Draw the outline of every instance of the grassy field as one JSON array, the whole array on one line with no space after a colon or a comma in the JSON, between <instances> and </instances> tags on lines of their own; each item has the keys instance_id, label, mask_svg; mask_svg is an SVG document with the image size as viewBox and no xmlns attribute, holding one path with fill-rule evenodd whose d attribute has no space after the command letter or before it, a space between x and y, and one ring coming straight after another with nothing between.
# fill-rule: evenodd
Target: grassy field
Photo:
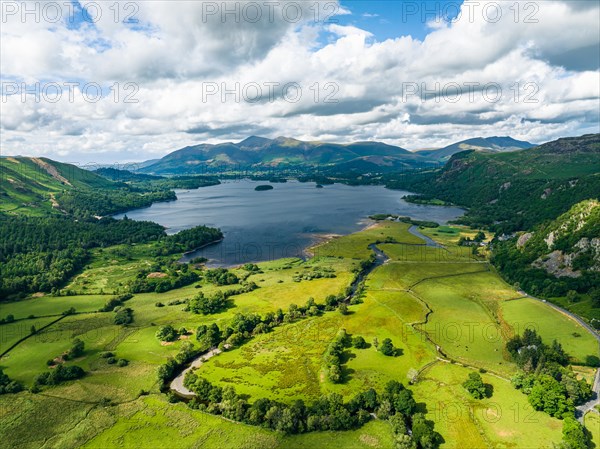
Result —
<instances>
[{"instance_id":1,"label":"grassy field","mask_svg":"<svg viewBox=\"0 0 600 449\"><path fill-rule=\"evenodd\" d=\"M593 412L588 412L585 417L585 421L584 421L586 429L591 433L592 439L593 444L592 449L596 449L600 448L600 414Z\"/></svg>"},{"instance_id":2,"label":"grassy field","mask_svg":"<svg viewBox=\"0 0 600 449\"><path fill-rule=\"evenodd\" d=\"M517 333L521 333L526 328L536 329L543 339L549 341L556 339L562 344L567 353L573 357L575 363L584 363L588 355L598 355L598 344L596 339L579 324L565 315L549 307L543 303L529 298L524 298L518 300L506 302L502 304L504 318L511 323Z\"/></svg>"},{"instance_id":3,"label":"grassy field","mask_svg":"<svg viewBox=\"0 0 600 449\"><path fill-rule=\"evenodd\" d=\"M436 428L445 438L444 448L480 448L489 447L530 449L553 448L552 443L561 441L562 422L553 418L541 412L534 411L529 405L526 396L514 390L508 381L488 374L482 374L484 382L492 387L493 392L491 398L480 400L473 400L461 384L471 371L463 367L446 363L438 363L424 374L421 381L413 387L416 399L422 401L427 410L427 417L436 422Z\"/></svg>"},{"instance_id":4,"label":"grassy field","mask_svg":"<svg viewBox=\"0 0 600 449\"><path fill-rule=\"evenodd\" d=\"M162 294L150 293L136 295L125 304L134 310L134 322L128 327L113 325L113 312L97 312L115 290L119 290L149 259L146 247L111 247L95 253L90 266L71 281L70 288L85 295L35 298L0 305L0 318L12 313L19 321L0 326L0 350L30 332L31 325L41 328L72 306L81 314L69 316L20 344L0 361L0 369L29 387L36 375L47 370L46 361L63 354L77 337L85 342L85 355L71 362L86 369L86 377L34 394L23 392L13 396L0 396L0 434L7 447L70 447L109 448L113 447L236 448L393 448L389 423L376 420L357 430L346 432L324 432L290 436L231 422L187 408L184 404L170 404L158 390L156 368L178 352L183 342L164 345L154 336L159 326L167 324L194 330L200 325L214 322L224 326L239 312L264 314L294 304L303 305L311 297L322 303L327 295L341 293L350 285L359 261L370 256L370 243L392 241L378 245L391 259L374 270L366 280L362 303L350 306L348 316L335 311L282 326L209 360L201 368L200 375L222 386L231 385L254 400L264 396L286 402L303 398L307 403L325 393L338 392L347 399L369 386L379 389L392 378L406 383L409 370L424 370L413 389L420 408L434 421L445 441L442 448L547 448L560 440L561 422L528 409L527 398L505 380L516 371L503 350L505 339L533 323L545 339L557 338L578 362L597 352L594 339L576 324L542 303L522 298L496 275L484 260L455 245L460 236L475 232L456 226L421 231L445 244L448 251L424 246L422 241L408 232L409 224L384 222L359 233L329 241L314 248L315 257L309 260L287 259L259 264L261 271L246 277L260 288L232 298L234 306L220 313L203 317L184 310L185 304L167 305L172 301L186 300L201 291L208 295L232 286L217 287L204 281ZM365 349L347 348L343 368L343 382L335 385L326 379L323 353L341 328L370 342L390 338L400 353L395 357L384 357L373 345ZM473 402L461 385L472 368L437 360L441 353L466 365L489 369L483 380L493 387L493 396L488 399ZM295 282L294 277L318 269L334 270L335 277ZM128 367L110 366L100 354L108 350L129 361ZM240 276L248 275L242 268L232 270ZM138 396L144 389L150 396Z\"/></svg>"}]
</instances>

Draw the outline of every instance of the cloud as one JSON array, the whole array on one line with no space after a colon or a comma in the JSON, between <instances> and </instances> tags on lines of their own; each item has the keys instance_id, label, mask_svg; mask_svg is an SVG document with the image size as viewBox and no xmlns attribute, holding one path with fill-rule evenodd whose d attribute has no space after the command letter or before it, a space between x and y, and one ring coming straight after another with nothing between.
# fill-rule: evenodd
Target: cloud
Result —
<instances>
[{"instance_id":1,"label":"cloud","mask_svg":"<svg viewBox=\"0 0 600 449\"><path fill-rule=\"evenodd\" d=\"M460 19L437 26L422 40L407 36L377 42L376 35L358 27L327 23L331 15L350 14L345 8L322 1L317 9L303 2L281 2L277 8L262 11L259 20L251 19L251 2L238 2L230 12L211 9L215 2L151 2L140 2L136 24L116 22L107 9L100 20L68 28L67 24L25 23L11 16L0 32L2 81L44 86L51 82L78 82L71 99L66 87L60 100L52 103L46 95L3 96L0 144L3 152L54 156L84 160L95 159L141 160L160 156L178 148L203 141L214 142L240 140L250 134L279 135L310 139L335 138L340 141L379 139L408 148L433 147L480 135L506 135L537 142L585 132L599 132L600 73L598 63L600 5L593 2L541 2L533 17L537 22L525 24L525 10L516 21L510 3L502 3L502 17L497 23L482 16L483 2L471 17L465 4ZM84 97L86 83L98 83L105 95L95 102Z\"/></svg>"}]
</instances>

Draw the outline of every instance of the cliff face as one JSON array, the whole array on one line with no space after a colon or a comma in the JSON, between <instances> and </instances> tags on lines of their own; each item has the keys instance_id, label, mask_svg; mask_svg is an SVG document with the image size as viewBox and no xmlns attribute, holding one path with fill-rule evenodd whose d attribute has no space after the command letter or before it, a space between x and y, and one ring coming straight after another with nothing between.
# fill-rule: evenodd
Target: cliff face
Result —
<instances>
[{"instance_id":1,"label":"cliff face","mask_svg":"<svg viewBox=\"0 0 600 449\"><path fill-rule=\"evenodd\" d=\"M591 271L600 272L600 203L596 200L589 200L578 203L567 212L552 222L532 233L523 234L516 244L522 251L534 253L538 257L530 264L534 267L544 269L549 273L557 277L580 277L583 271Z\"/></svg>"}]
</instances>

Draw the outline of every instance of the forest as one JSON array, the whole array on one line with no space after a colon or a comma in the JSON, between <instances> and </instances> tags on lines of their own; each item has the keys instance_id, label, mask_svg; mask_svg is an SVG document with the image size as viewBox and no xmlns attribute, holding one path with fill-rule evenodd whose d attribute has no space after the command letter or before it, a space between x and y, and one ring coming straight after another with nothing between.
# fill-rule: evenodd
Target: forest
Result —
<instances>
[{"instance_id":1,"label":"forest","mask_svg":"<svg viewBox=\"0 0 600 449\"><path fill-rule=\"evenodd\" d=\"M69 278L84 267L90 256L90 249L120 244L157 242L157 255L175 254L187 251L222 238L221 230L200 226L172 236L167 236L163 227L153 222L141 222L128 219L118 220L111 218L74 220L69 217L53 216L43 217L9 216L0 214L0 264L2 264L2 276L0 280L0 299L5 299L12 295L24 296L28 293L39 292L50 292L61 287Z\"/></svg>"}]
</instances>

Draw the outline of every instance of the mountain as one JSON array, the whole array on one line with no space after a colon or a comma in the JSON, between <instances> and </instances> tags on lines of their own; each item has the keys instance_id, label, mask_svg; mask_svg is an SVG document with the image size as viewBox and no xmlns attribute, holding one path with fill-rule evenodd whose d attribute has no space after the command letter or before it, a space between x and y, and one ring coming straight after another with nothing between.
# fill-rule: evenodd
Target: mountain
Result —
<instances>
[{"instance_id":1,"label":"mountain","mask_svg":"<svg viewBox=\"0 0 600 449\"><path fill-rule=\"evenodd\" d=\"M471 150L483 152L490 152L494 153L499 152L517 151L534 147L535 145L528 142L518 140L508 137L489 137L485 138L481 137L474 138L455 143L444 148L433 150L423 150L418 152L418 154L427 157L442 161L448 160L453 155L462 151Z\"/></svg>"},{"instance_id":2,"label":"mountain","mask_svg":"<svg viewBox=\"0 0 600 449\"><path fill-rule=\"evenodd\" d=\"M171 153L154 163L141 168L140 172L156 174L177 174L200 173L208 167L216 167L235 168L240 166L249 169L313 166L332 167L342 164L349 164L356 169L376 170L380 168L392 167L396 168L411 167L434 162L428 158L399 147L377 142L357 142L349 144L340 144L320 142L308 142L285 137L269 139L263 137L251 136L237 143L201 144L184 148Z\"/></svg>"},{"instance_id":3,"label":"mountain","mask_svg":"<svg viewBox=\"0 0 600 449\"><path fill-rule=\"evenodd\" d=\"M493 258L494 263L509 282L518 283L520 287L534 295L545 297L551 299L568 295L569 291L578 292L589 297L571 295L567 303L561 303L562 307L572 308L578 313L590 318L600 319L600 279L600 201L593 199L574 204L568 211L554 219L540 224L528 232L520 233L510 239L496 243ZM590 308L589 299L598 302ZM594 286L596 293L592 295L591 291Z\"/></svg>"},{"instance_id":4,"label":"mountain","mask_svg":"<svg viewBox=\"0 0 600 449\"><path fill-rule=\"evenodd\" d=\"M55 203L54 196L64 191L76 189L99 190L115 190L120 188L124 185L108 180L96 174L73 165L57 162L46 158L24 157L2 157L0 161L0 213L18 209L28 209L32 212L52 211Z\"/></svg>"},{"instance_id":5,"label":"mountain","mask_svg":"<svg viewBox=\"0 0 600 449\"><path fill-rule=\"evenodd\" d=\"M561 139L521 151L501 153L486 153L472 150L453 155L442 169L417 175L392 178L387 183L388 187L402 188L463 206L469 209L461 221L466 224L491 227L498 231L507 232L530 229L534 225L553 219L568 211L571 206L583 200L598 198L600 191L600 134Z\"/></svg>"},{"instance_id":6,"label":"mountain","mask_svg":"<svg viewBox=\"0 0 600 449\"><path fill-rule=\"evenodd\" d=\"M150 206L153 202L175 200L176 196L168 184L170 180L146 180L145 183L164 183L152 185L130 185L124 182L117 182L76 166L55 161L45 158L21 157L9 157L0 159L0 214L7 213L14 215L68 215L85 218L93 216L105 216L131 209ZM108 170L108 174L114 174L122 171ZM193 179L192 184L198 183ZM205 183L203 178L201 184Z\"/></svg>"}]
</instances>

